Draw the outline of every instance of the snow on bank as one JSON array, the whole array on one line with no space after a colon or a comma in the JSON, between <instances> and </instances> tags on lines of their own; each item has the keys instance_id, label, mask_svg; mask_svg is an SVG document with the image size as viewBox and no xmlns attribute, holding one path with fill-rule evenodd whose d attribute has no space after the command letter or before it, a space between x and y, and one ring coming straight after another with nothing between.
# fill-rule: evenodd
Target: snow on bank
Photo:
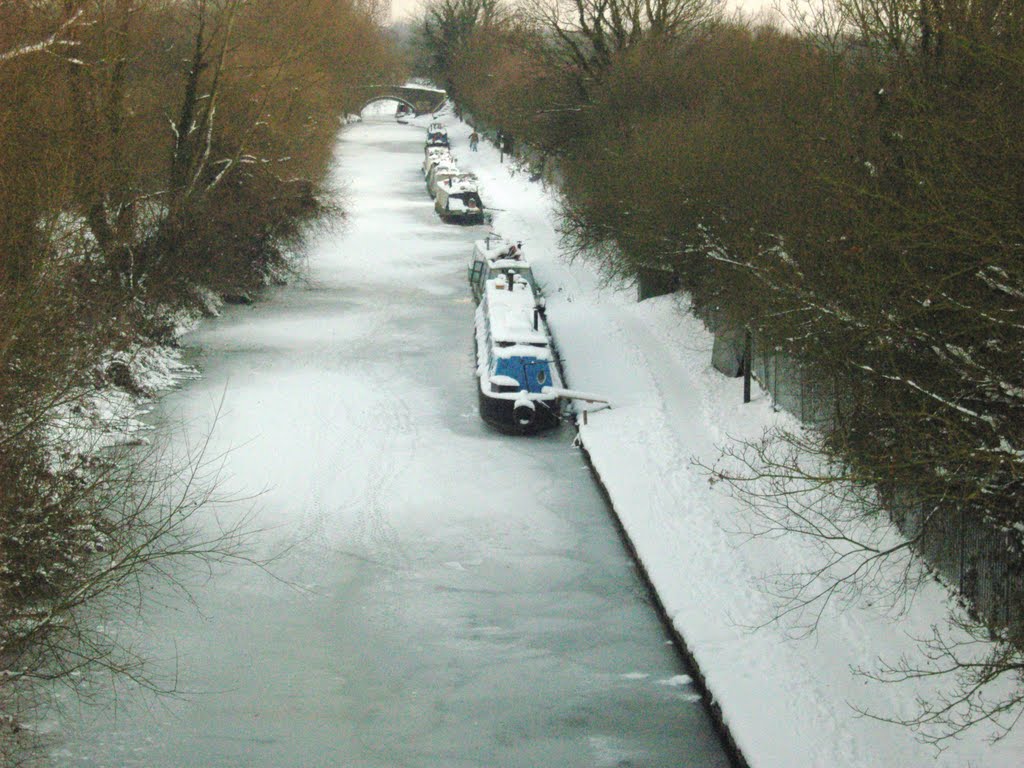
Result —
<instances>
[{"instance_id":1,"label":"snow on bank","mask_svg":"<svg viewBox=\"0 0 1024 768\"><path fill-rule=\"evenodd\" d=\"M568 386L610 396L616 408L591 415L579 434L666 611L697 662L735 740L752 768L919 766L1006 768L1024 763L1024 734L1016 733L993 745L986 727L975 728L940 752L920 742L908 728L857 715L858 708L899 718L914 715L916 696L934 693L925 683L885 684L872 681L855 671L877 669L879 660L922 659L922 648L913 638L927 637L954 609L947 593L935 582L925 582L905 611L894 616L873 604L869 594L841 606L827 606L816 634L796 640L783 624L752 630L771 617L776 607L763 590L766 576L798 570L817 561L818 550L795 536L750 538L742 533L757 523L722 487L709 484L705 467L720 459L720 447L735 439L757 439L767 428L789 417L775 412L764 395L743 406L740 382L723 377L710 368L711 336L677 296L635 303L631 291L606 287L588 264L569 264L560 254L553 196L483 142L476 153L468 151L470 127L445 114L460 166L479 175L484 203L494 211L494 231L523 242L547 297L548 317L563 357ZM436 117L414 120L421 128Z\"/></svg>"},{"instance_id":2,"label":"snow on bank","mask_svg":"<svg viewBox=\"0 0 1024 768\"><path fill-rule=\"evenodd\" d=\"M52 442L55 447L54 466L58 469L77 466L80 457L94 455L112 446L128 442L145 441L143 435L149 428L140 418L151 410L150 401L161 392L171 389L186 380L198 376L198 372L183 361L181 350L175 346L164 344L145 345L134 342L127 350L109 353L97 368L96 377L101 383L57 408L52 423ZM191 328L198 318L182 316L177 319L176 339Z\"/></svg>"}]
</instances>

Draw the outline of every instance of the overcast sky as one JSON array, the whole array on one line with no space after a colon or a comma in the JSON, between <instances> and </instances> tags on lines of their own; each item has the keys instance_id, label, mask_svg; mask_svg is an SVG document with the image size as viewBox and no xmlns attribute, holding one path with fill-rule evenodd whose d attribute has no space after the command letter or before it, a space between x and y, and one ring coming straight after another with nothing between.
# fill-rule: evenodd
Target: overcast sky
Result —
<instances>
[{"instance_id":1,"label":"overcast sky","mask_svg":"<svg viewBox=\"0 0 1024 768\"><path fill-rule=\"evenodd\" d=\"M392 19L396 21L402 20L413 14L420 6L422 0L391 0Z\"/></svg>"}]
</instances>

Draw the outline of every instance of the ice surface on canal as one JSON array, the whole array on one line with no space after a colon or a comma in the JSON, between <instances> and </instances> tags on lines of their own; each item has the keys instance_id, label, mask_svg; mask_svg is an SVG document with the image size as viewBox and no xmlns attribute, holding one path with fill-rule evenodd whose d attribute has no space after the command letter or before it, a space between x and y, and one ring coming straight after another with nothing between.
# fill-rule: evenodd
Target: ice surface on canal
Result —
<instances>
[{"instance_id":1,"label":"ice surface on canal","mask_svg":"<svg viewBox=\"0 0 1024 768\"><path fill-rule=\"evenodd\" d=\"M351 217L344 232L322 235L311 250L308 282L276 291L258 307L233 310L190 337L205 376L163 400L161 418L187 425L188 440L200 439L219 407L211 451L225 453L228 491L265 493L233 514L254 508L264 553L288 550L274 570L289 586L250 569L192 575L199 612L179 602L147 609L145 627L128 627L191 695L174 701L127 694L105 711L66 712L69 737L55 752L54 763L71 766L407 766L470 767L725 766L724 756L624 551L581 457L564 431L534 440L511 439L488 430L478 418L472 355L473 308L464 274L473 242L482 229L444 226L436 220L419 171L423 131L389 122L348 127L340 146L337 182L345 185Z\"/></svg>"}]
</instances>

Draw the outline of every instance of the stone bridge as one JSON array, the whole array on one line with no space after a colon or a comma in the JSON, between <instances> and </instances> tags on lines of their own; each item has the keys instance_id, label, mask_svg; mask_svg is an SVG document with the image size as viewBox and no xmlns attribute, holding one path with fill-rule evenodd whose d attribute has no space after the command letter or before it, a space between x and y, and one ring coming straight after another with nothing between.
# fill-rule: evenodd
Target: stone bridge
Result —
<instances>
[{"instance_id":1,"label":"stone bridge","mask_svg":"<svg viewBox=\"0 0 1024 768\"><path fill-rule=\"evenodd\" d=\"M363 108L376 101L389 100L395 100L407 106L417 115L434 112L442 106L447 98L447 93L443 90L424 86L408 85L399 86L391 85L372 85L362 87L363 99Z\"/></svg>"}]
</instances>

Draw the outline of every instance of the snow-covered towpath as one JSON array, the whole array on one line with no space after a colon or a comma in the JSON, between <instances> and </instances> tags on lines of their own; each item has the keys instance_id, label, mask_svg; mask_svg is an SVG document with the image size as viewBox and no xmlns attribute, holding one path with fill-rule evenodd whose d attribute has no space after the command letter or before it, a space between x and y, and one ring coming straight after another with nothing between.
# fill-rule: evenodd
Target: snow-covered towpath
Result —
<instances>
[{"instance_id":1,"label":"snow-covered towpath","mask_svg":"<svg viewBox=\"0 0 1024 768\"><path fill-rule=\"evenodd\" d=\"M253 510L262 553L287 552L273 570L300 590L245 569L196 576L187 572L200 614L176 597L145 608L145 627L110 620L106 626L161 660L186 697L160 701L127 694L105 711L65 712L57 731L66 735L51 754L59 766L439 768L594 768L618 766L726 767L727 760L617 532L569 428L533 439L508 438L488 430L478 418L472 353L473 306L465 275L473 240L484 230L443 225L435 217L421 177L423 130L387 122L350 125L340 141L336 178L347 187L350 218L344 231L324 232L310 250L308 282L273 291L259 306L232 311L188 337L204 376L162 400L159 418L185 424L182 441L201 441L221 400L210 453L225 452L224 493L266 491L254 501L220 509L222 516Z\"/></svg>"},{"instance_id":2,"label":"snow-covered towpath","mask_svg":"<svg viewBox=\"0 0 1024 768\"><path fill-rule=\"evenodd\" d=\"M895 663L902 656L924 664L916 638L929 637L933 625L944 625L950 606L946 592L935 583L924 584L903 614L881 611L870 590L848 604L827 606L816 633L799 640L784 622L755 630L778 610L764 594L764 578L807 568L816 561L816 548L797 537L747 536L758 522L720 486L712 487L702 466L713 465L730 439L758 439L767 427L788 416L774 412L764 395L743 406L741 381L724 378L710 367L712 338L677 296L636 302L634 290L602 286L591 265L567 262L560 254L553 197L483 142L478 153L468 151L469 127L449 117L449 130L462 166L481 175L483 201L497 210L493 228L509 239L521 239L546 292L549 320L563 356L569 387L612 397L616 407L592 415L580 435L665 609L698 664L734 738L752 768L872 768L879 767L1018 768L1024 764L1024 728L993 745L992 731L982 726L947 744L941 755L904 727L857 715L858 707L884 717L909 717L915 712L915 696L935 694L919 682L900 685L872 682L854 670L876 670L880 659Z\"/></svg>"}]
</instances>

